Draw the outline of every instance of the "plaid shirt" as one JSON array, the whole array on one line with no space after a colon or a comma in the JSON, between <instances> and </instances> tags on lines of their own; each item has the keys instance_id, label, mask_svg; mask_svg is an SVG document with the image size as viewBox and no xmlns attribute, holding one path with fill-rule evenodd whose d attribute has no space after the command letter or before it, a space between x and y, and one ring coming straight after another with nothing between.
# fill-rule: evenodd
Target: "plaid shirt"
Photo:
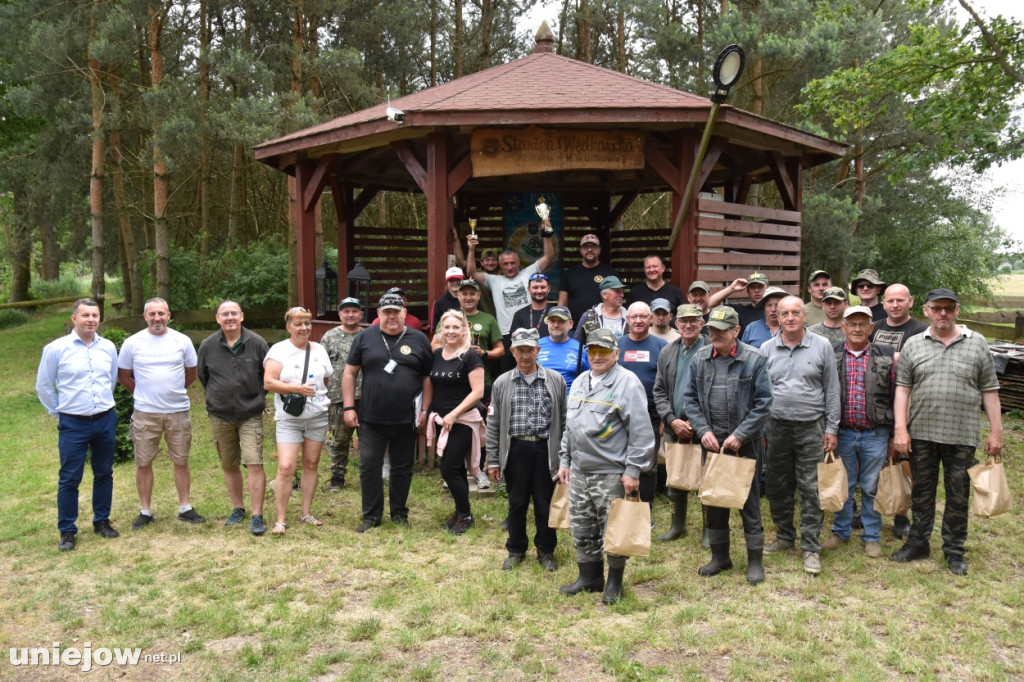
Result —
<instances>
[{"instance_id":1,"label":"plaid shirt","mask_svg":"<svg viewBox=\"0 0 1024 682\"><path fill-rule=\"evenodd\" d=\"M871 429L876 426L867 417L865 375L868 364L868 353L867 348L859 354L852 352L844 342L843 347L846 354L845 370L846 374L846 392L840 426L843 428L860 430Z\"/></svg>"},{"instance_id":2,"label":"plaid shirt","mask_svg":"<svg viewBox=\"0 0 1024 682\"><path fill-rule=\"evenodd\" d=\"M509 436L513 438L532 436L546 439L549 435L551 419L551 398L546 388L543 373L538 371L532 383L528 383L518 369L514 369L512 380L513 385L510 409Z\"/></svg>"}]
</instances>

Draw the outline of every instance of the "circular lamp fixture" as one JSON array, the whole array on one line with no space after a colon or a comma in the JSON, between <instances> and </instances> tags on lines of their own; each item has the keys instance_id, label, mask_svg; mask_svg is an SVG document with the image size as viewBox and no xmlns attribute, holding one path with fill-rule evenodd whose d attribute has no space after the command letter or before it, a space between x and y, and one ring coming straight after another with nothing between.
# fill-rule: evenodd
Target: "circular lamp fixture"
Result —
<instances>
[{"instance_id":1,"label":"circular lamp fixture","mask_svg":"<svg viewBox=\"0 0 1024 682\"><path fill-rule=\"evenodd\" d=\"M715 85L715 90L711 97L712 102L719 104L724 103L732 86L738 81L744 68L745 54L742 48L735 43L726 47L718 56L713 68L713 77Z\"/></svg>"}]
</instances>

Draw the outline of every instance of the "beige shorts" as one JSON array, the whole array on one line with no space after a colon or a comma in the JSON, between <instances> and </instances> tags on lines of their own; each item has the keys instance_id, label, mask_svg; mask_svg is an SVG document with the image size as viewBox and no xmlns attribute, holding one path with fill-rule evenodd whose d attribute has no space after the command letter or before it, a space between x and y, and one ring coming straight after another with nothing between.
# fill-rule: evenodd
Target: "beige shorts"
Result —
<instances>
[{"instance_id":1,"label":"beige shorts","mask_svg":"<svg viewBox=\"0 0 1024 682\"><path fill-rule=\"evenodd\" d=\"M237 423L228 422L213 415L208 415L215 445L224 471L235 471L243 463L246 467L263 465L263 449L264 431L262 413Z\"/></svg>"},{"instance_id":2,"label":"beige shorts","mask_svg":"<svg viewBox=\"0 0 1024 682\"><path fill-rule=\"evenodd\" d=\"M190 450L192 427L188 411L166 414L142 412L136 409L131 416L130 436L134 444L135 461L138 466L150 466L158 454L161 437L165 440L169 457L175 465L187 464Z\"/></svg>"}]
</instances>

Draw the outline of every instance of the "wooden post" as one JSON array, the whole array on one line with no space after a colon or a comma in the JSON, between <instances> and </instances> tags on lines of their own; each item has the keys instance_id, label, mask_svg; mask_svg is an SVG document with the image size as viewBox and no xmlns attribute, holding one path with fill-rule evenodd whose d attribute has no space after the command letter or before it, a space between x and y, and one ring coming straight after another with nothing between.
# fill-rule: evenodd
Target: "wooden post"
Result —
<instances>
[{"instance_id":1,"label":"wooden post","mask_svg":"<svg viewBox=\"0 0 1024 682\"><path fill-rule=\"evenodd\" d=\"M448 228L453 217L453 210L448 189L449 173L451 162L451 151L450 136L445 132L432 132L427 135L427 175L426 179L427 213L427 295L426 305L428 312L435 299L443 294L445 286L444 275L447 265L446 253ZM428 336L432 336L433 330L429 330Z\"/></svg>"},{"instance_id":2,"label":"wooden post","mask_svg":"<svg viewBox=\"0 0 1024 682\"><path fill-rule=\"evenodd\" d=\"M309 185L316 166L315 162L304 159L297 162L295 168L296 193L300 200L296 202L296 263L298 279L298 305L309 309L315 317L317 308L315 275L318 265L315 261L315 226L317 201L312 201L308 206L302 199L306 194L306 189Z\"/></svg>"},{"instance_id":3,"label":"wooden post","mask_svg":"<svg viewBox=\"0 0 1024 682\"><path fill-rule=\"evenodd\" d=\"M679 236L672 251L671 258L672 267L671 278L673 284L686 291L690 283L695 280L698 267L696 237L698 221L697 206L699 191L693 193ZM697 130L685 129L678 133L675 143L675 165L679 172L679 187L685 187L691 173L699 171L694 166L698 140ZM679 192L672 192L672 217L674 221L682 207L683 195Z\"/></svg>"}]
</instances>

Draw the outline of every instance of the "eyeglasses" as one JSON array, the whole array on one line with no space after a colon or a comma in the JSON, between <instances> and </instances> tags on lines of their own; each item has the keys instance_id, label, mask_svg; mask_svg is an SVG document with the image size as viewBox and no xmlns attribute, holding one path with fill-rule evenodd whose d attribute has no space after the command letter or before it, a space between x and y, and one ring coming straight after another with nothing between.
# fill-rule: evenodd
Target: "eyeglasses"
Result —
<instances>
[{"instance_id":1,"label":"eyeglasses","mask_svg":"<svg viewBox=\"0 0 1024 682\"><path fill-rule=\"evenodd\" d=\"M547 276L542 273L535 273L529 277L529 282L540 281L547 281Z\"/></svg>"},{"instance_id":2,"label":"eyeglasses","mask_svg":"<svg viewBox=\"0 0 1024 682\"><path fill-rule=\"evenodd\" d=\"M847 328L855 330L871 328L873 326L872 323L851 323L847 322L845 324Z\"/></svg>"},{"instance_id":3,"label":"eyeglasses","mask_svg":"<svg viewBox=\"0 0 1024 682\"><path fill-rule=\"evenodd\" d=\"M601 247L598 245L590 243L589 243L580 246L580 249L598 249Z\"/></svg>"},{"instance_id":4,"label":"eyeglasses","mask_svg":"<svg viewBox=\"0 0 1024 682\"><path fill-rule=\"evenodd\" d=\"M216 313L216 316L229 318L234 317L239 317L242 313L239 311L224 311Z\"/></svg>"},{"instance_id":5,"label":"eyeglasses","mask_svg":"<svg viewBox=\"0 0 1024 682\"><path fill-rule=\"evenodd\" d=\"M613 351L611 349L598 346L588 346L586 349L588 356L597 357L606 357L611 355Z\"/></svg>"},{"instance_id":6,"label":"eyeglasses","mask_svg":"<svg viewBox=\"0 0 1024 682\"><path fill-rule=\"evenodd\" d=\"M939 313L952 314L956 311L957 305L945 306L929 305L928 307L933 311Z\"/></svg>"},{"instance_id":7,"label":"eyeglasses","mask_svg":"<svg viewBox=\"0 0 1024 682\"><path fill-rule=\"evenodd\" d=\"M703 322L703 318L677 318L677 323L682 326L698 326Z\"/></svg>"},{"instance_id":8,"label":"eyeglasses","mask_svg":"<svg viewBox=\"0 0 1024 682\"><path fill-rule=\"evenodd\" d=\"M869 282L858 282L855 287L856 289L873 288L878 285L875 285Z\"/></svg>"},{"instance_id":9,"label":"eyeglasses","mask_svg":"<svg viewBox=\"0 0 1024 682\"><path fill-rule=\"evenodd\" d=\"M633 315L627 315L627 320L645 320L650 318L650 315L638 314Z\"/></svg>"}]
</instances>

